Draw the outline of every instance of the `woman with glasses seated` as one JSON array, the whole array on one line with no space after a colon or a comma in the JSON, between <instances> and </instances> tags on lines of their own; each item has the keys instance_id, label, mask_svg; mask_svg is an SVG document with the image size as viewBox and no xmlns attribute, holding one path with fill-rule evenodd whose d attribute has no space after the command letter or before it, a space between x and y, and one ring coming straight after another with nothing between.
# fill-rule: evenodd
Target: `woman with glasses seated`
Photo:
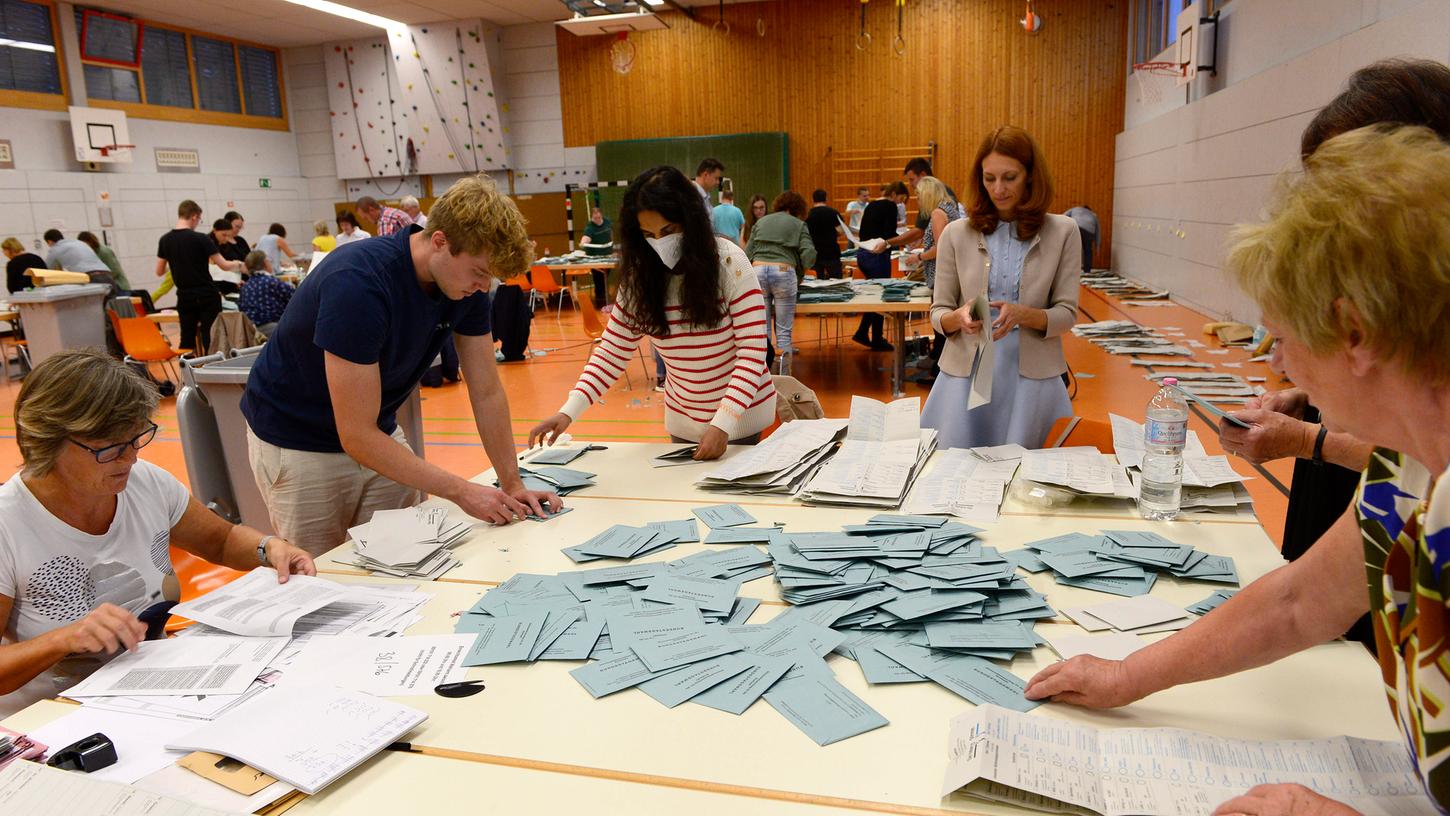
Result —
<instances>
[{"instance_id":1,"label":"woman with glasses seated","mask_svg":"<svg viewBox=\"0 0 1450 816\"><path fill-rule=\"evenodd\" d=\"M148 625L159 636L169 604L178 594L168 547L173 544L206 560L240 570L269 565L286 581L289 574L316 574L311 557L290 543L223 520L192 498L186 487L161 468L138 459L138 451L154 439L158 428L151 418L159 399L155 388L123 364L95 350L58 353L37 366L26 379L14 404L16 436L23 462L21 470L0 487L0 620L5 622L0 648L0 719L75 684L121 649L132 649L148 635Z\"/></svg>"}]
</instances>

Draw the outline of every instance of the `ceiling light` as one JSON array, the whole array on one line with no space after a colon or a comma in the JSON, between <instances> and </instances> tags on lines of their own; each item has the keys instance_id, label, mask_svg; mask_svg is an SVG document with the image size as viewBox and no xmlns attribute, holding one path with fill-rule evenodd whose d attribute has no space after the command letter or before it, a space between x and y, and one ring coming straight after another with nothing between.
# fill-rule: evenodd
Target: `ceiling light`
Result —
<instances>
[{"instance_id":1,"label":"ceiling light","mask_svg":"<svg viewBox=\"0 0 1450 816\"><path fill-rule=\"evenodd\" d=\"M406 24L327 0L285 0L295 5L349 19L369 25L389 30L406 28Z\"/></svg>"},{"instance_id":2,"label":"ceiling light","mask_svg":"<svg viewBox=\"0 0 1450 816\"><path fill-rule=\"evenodd\" d=\"M12 39L0 39L0 47L10 47L52 53L56 52L54 46L47 44L14 40Z\"/></svg>"}]
</instances>

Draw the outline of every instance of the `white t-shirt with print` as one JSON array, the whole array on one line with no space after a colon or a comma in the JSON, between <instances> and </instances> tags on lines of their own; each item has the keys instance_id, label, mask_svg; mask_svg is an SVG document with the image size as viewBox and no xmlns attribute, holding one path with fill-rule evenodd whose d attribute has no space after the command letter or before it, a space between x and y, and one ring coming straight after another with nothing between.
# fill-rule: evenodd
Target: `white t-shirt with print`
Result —
<instances>
[{"instance_id":1,"label":"white t-shirt with print","mask_svg":"<svg viewBox=\"0 0 1450 816\"><path fill-rule=\"evenodd\" d=\"M77 621L102 603L110 602L137 614L162 599L162 580L173 571L169 555L170 531L180 521L189 503L189 491L176 478L150 462L138 459L117 502L115 516L107 533L94 536L76 529L52 515L29 490L18 473L0 486L0 593L14 600L4 631L6 644L27 640ZM105 661L97 656L79 656L65 659L12 694L0 695L0 719L75 684Z\"/></svg>"}]
</instances>

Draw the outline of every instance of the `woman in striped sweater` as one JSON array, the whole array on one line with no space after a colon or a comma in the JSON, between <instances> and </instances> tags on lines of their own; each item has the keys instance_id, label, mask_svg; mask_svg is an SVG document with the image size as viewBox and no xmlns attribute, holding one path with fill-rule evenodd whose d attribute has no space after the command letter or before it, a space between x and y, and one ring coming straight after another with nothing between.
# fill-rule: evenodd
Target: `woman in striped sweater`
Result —
<instances>
[{"instance_id":1,"label":"woman in striped sweater","mask_svg":"<svg viewBox=\"0 0 1450 816\"><path fill-rule=\"evenodd\" d=\"M629 365L643 336L650 337L666 363L665 394L665 427L676 441L698 442L696 460L716 459L724 453L727 442L752 444L775 417L775 390L766 366L766 318L762 296L753 267L739 246L714 235L709 215L691 181L674 167L660 166L640 174L626 191L620 216L621 282L617 303L603 337L560 411L530 432L530 445L541 439L551 444L588 406L600 400Z\"/></svg>"}]
</instances>

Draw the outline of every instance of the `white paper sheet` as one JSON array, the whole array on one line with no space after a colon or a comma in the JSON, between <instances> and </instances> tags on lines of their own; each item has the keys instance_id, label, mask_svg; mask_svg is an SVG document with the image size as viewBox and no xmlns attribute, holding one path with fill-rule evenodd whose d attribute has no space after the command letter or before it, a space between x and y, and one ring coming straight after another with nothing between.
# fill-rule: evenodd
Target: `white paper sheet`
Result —
<instances>
[{"instance_id":1,"label":"white paper sheet","mask_svg":"<svg viewBox=\"0 0 1450 816\"><path fill-rule=\"evenodd\" d=\"M1113 816L1208 816L1218 805L1262 782L1303 784L1371 816L1427 816L1438 813L1415 774L1403 743L1342 737L1316 740L1257 741L1228 739L1174 728L1101 729L1070 723L1047 714L1028 715L985 704L953 719L949 739L949 763L942 790L943 797L962 788L968 796L1045 812L1062 812L1062 803Z\"/></svg>"},{"instance_id":2,"label":"white paper sheet","mask_svg":"<svg viewBox=\"0 0 1450 816\"><path fill-rule=\"evenodd\" d=\"M104 781L89 775L57 770L35 762L12 762L0 771L0 801L6 814L65 814L69 816L227 816L226 812L203 807L152 793L148 793L120 783Z\"/></svg>"},{"instance_id":3,"label":"white paper sheet","mask_svg":"<svg viewBox=\"0 0 1450 816\"><path fill-rule=\"evenodd\" d=\"M416 727L428 717L424 712L390 701L339 688L279 688L223 718L168 743L173 750L208 751L236 759L310 794L317 792Z\"/></svg>"},{"instance_id":4,"label":"white paper sheet","mask_svg":"<svg viewBox=\"0 0 1450 816\"><path fill-rule=\"evenodd\" d=\"M111 766L86 774L91 778L130 784L182 758L186 752L167 751L164 746L167 742L196 728L195 722L159 719L155 717L104 710L88 706L79 706L69 713L31 732L30 737L49 746L52 754L76 741L96 733L104 733L116 747L117 762Z\"/></svg>"},{"instance_id":5,"label":"white paper sheet","mask_svg":"<svg viewBox=\"0 0 1450 816\"><path fill-rule=\"evenodd\" d=\"M77 699L101 696L137 696L203 694L214 695L243 694L289 642L287 637L261 638L230 636L208 637L202 636L143 642L133 651L120 655L65 692L64 696Z\"/></svg>"},{"instance_id":6,"label":"white paper sheet","mask_svg":"<svg viewBox=\"0 0 1450 816\"><path fill-rule=\"evenodd\" d=\"M383 697L430 694L436 685L462 680L468 670L459 665L476 638L471 634L454 634L384 638L345 636L315 638L309 641L285 670L278 682L279 687L330 684Z\"/></svg>"},{"instance_id":7,"label":"white paper sheet","mask_svg":"<svg viewBox=\"0 0 1450 816\"><path fill-rule=\"evenodd\" d=\"M975 319L980 321L978 353L969 398L968 408L972 409L989 404L991 400L995 363L995 350L994 346L991 311L987 295L984 291L973 302L972 313Z\"/></svg>"},{"instance_id":8,"label":"white paper sheet","mask_svg":"<svg viewBox=\"0 0 1450 816\"><path fill-rule=\"evenodd\" d=\"M341 585L325 579L302 575L292 575L285 584L279 584L274 569L259 566L243 577L173 609L172 614L192 619L235 634L257 637L290 635L297 619L343 596L346 589Z\"/></svg>"}]
</instances>

